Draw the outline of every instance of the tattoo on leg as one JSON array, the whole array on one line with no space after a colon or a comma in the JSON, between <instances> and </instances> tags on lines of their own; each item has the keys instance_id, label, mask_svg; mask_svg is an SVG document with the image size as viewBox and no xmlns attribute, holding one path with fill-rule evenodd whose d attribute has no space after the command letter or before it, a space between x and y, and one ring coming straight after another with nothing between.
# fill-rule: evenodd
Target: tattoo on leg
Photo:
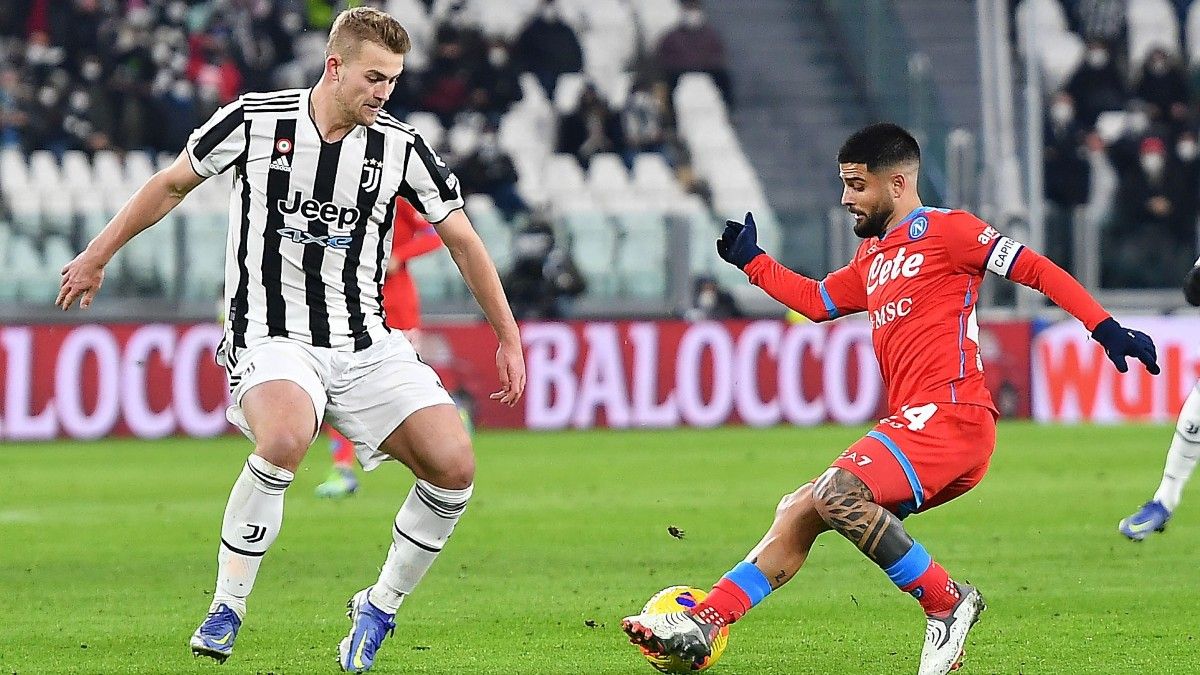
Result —
<instances>
[{"instance_id":1,"label":"tattoo on leg","mask_svg":"<svg viewBox=\"0 0 1200 675\"><path fill-rule=\"evenodd\" d=\"M873 501L873 496L869 488L857 477L845 470L838 469L830 472L817 485L816 497L822 516L830 526L848 539L877 564L885 568L891 566L911 548L913 541L897 517Z\"/></svg>"}]
</instances>

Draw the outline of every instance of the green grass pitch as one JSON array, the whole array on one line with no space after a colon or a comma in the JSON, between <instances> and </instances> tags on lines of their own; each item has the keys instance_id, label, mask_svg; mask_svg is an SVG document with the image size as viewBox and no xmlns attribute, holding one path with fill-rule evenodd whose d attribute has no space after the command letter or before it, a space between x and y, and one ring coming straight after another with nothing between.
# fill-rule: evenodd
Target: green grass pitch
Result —
<instances>
[{"instance_id":1,"label":"green grass pitch","mask_svg":"<svg viewBox=\"0 0 1200 675\"><path fill-rule=\"evenodd\" d=\"M335 647L348 626L343 607L350 594L372 582L390 539L390 523L412 479L399 465L388 465L366 477L360 496L332 504L312 496L328 465L319 442L289 492L283 532L264 563L234 655L224 666L191 658L186 642L209 604L221 515L229 488L250 446L240 439L0 445L0 673L336 673ZM482 674L653 673L619 631L619 620L664 586L685 582L706 588L744 555L768 525L779 497L818 473L864 429L833 428L643 432L483 433L476 438L479 463L476 497L446 551L398 616L397 633L385 643L374 672ZM951 504L908 520L910 531L955 575L979 585L991 605L969 640L964 673L1200 673L1200 496L1194 488L1167 532L1135 546L1115 533L1116 522L1149 496L1158 481L1171 427L1045 427L1008 422L1002 423L992 471L980 487ZM837 534L825 534L797 578L733 627L729 649L713 675L772 673L915 673L924 627L919 607ZM668 525L685 530L683 540L668 535Z\"/></svg>"}]
</instances>

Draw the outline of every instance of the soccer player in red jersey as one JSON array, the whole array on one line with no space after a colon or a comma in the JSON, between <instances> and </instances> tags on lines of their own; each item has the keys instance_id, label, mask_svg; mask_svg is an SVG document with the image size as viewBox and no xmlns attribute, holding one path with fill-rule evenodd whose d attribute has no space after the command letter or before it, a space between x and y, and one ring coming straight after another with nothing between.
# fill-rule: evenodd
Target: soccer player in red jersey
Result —
<instances>
[{"instance_id":1,"label":"soccer player in red jersey","mask_svg":"<svg viewBox=\"0 0 1200 675\"><path fill-rule=\"evenodd\" d=\"M831 528L850 540L901 589L916 598L926 614L927 626L918 674L943 675L959 665L968 631L985 607L980 591L951 577L903 527L902 518L946 502L967 492L985 476L994 446L997 410L984 384L975 309L980 285L987 271L1037 289L1082 322L1121 372L1127 371L1126 356L1137 357L1153 375L1159 372L1153 343L1147 335L1121 327L1074 278L1047 259L966 212L924 207L917 193L919 147L911 135L894 124L876 124L854 133L838 154L843 204L854 217L854 233L864 240L848 265L817 281L788 270L758 248L753 217L747 213L745 224L729 221L717 245L721 258L743 269L750 280L780 302L816 322L865 311L871 323L873 344L887 392L890 414L834 461L830 469L781 500L772 526L757 546L715 585L707 599L686 613L629 616L621 623L632 642L654 652L699 660L709 655L713 636L798 573L818 535Z\"/></svg>"},{"instance_id":2,"label":"soccer player in red jersey","mask_svg":"<svg viewBox=\"0 0 1200 675\"><path fill-rule=\"evenodd\" d=\"M396 198L395 203L396 214L393 221L393 240L382 292L382 303L385 314L385 321L388 326L402 331L419 355L420 309L420 298L411 276L407 270L407 262L414 258L437 250L443 243L434 228L404 199ZM347 438L331 426L327 426L330 439L333 468L327 479L316 488L318 497L337 498L350 496L357 491L358 483L354 470L354 446Z\"/></svg>"}]
</instances>

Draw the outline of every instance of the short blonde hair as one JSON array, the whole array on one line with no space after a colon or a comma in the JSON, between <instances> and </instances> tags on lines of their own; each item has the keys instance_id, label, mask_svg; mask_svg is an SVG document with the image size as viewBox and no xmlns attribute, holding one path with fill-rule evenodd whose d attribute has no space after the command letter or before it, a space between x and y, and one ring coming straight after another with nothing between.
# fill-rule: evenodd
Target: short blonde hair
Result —
<instances>
[{"instance_id":1,"label":"short blonde hair","mask_svg":"<svg viewBox=\"0 0 1200 675\"><path fill-rule=\"evenodd\" d=\"M336 17L331 28L327 44L327 55L336 53L349 60L355 57L360 53L362 42L371 42L398 54L407 54L411 49L411 40L406 30L395 18L380 10L365 6L360 6L343 11Z\"/></svg>"}]
</instances>

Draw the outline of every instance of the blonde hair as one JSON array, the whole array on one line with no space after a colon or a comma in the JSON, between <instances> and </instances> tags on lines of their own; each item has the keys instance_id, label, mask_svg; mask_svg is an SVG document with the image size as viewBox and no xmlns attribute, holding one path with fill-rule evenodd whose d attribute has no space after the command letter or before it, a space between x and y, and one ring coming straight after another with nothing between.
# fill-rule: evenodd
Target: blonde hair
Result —
<instances>
[{"instance_id":1,"label":"blonde hair","mask_svg":"<svg viewBox=\"0 0 1200 675\"><path fill-rule=\"evenodd\" d=\"M348 60L358 55L364 42L371 42L398 54L407 54L411 48L411 40L406 30L395 18L380 10L371 7L362 6L344 10L337 16L332 25L327 43L327 55L336 53Z\"/></svg>"}]
</instances>

